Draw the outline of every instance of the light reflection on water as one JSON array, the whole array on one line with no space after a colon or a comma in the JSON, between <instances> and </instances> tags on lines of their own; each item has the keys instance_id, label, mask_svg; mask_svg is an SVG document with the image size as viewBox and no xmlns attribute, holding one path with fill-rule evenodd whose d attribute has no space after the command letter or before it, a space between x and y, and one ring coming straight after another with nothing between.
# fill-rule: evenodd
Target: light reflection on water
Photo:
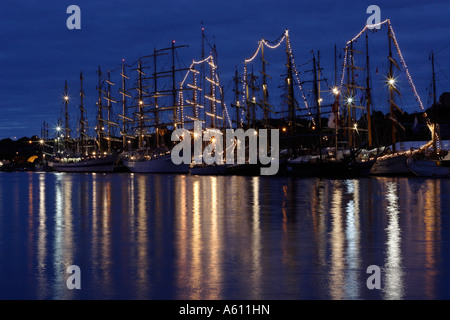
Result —
<instances>
[{"instance_id":1,"label":"light reflection on water","mask_svg":"<svg viewBox=\"0 0 450 320\"><path fill-rule=\"evenodd\" d=\"M0 298L17 299L319 299L449 299L448 257L450 220L448 213L450 180L403 178L378 178L345 180L303 179L284 177L215 177L179 175L99 174L76 174L18 172L0 174ZM68 290L66 286L66 268L73 264L80 266L82 273L82 290ZM366 286L368 265L378 265L381 269L381 290L369 290Z\"/></svg>"}]
</instances>

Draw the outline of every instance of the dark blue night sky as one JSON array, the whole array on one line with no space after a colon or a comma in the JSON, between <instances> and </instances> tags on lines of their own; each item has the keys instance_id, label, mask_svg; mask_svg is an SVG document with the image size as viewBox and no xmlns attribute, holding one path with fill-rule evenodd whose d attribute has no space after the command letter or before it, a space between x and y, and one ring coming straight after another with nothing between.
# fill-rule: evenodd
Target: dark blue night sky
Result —
<instances>
[{"instance_id":1,"label":"dark blue night sky","mask_svg":"<svg viewBox=\"0 0 450 320\"><path fill-rule=\"evenodd\" d=\"M225 97L229 104L233 96L231 81L236 66L241 71L244 59L253 54L261 37L275 41L288 27L297 65L301 64L311 59L311 50L320 50L325 74L333 80L334 44L342 51L346 43L364 27L369 16L366 12L368 5L375 4L381 8L381 20L390 19L416 87L425 105L429 106L428 88L431 80L430 51L435 50L438 95L445 91L450 91L450 23L450 4L448 0L430 1L329 1L257 0L201 1L197 0L151 1L122 0L106 1L39 1L35 0L19 1L2 0L0 4L0 97L0 138L40 135L41 124L45 121L54 126L60 114L64 81L68 81L72 102L70 106L75 114L78 107L79 75L83 70L86 98L85 103L90 119L94 118L97 78L96 71L99 65L105 70L113 70L119 67L123 59L131 64L141 56L150 54L154 48L168 47L173 39L190 47L179 53L186 64L200 58L201 48L201 27L203 22L209 41L216 44L222 81L225 89ZM67 7L74 4L81 8L81 30L70 30L66 27ZM403 101L408 112L420 111L414 104L414 98L403 95ZM374 50L375 57L385 59L387 52ZM72 120L77 120L74 113Z\"/></svg>"}]
</instances>

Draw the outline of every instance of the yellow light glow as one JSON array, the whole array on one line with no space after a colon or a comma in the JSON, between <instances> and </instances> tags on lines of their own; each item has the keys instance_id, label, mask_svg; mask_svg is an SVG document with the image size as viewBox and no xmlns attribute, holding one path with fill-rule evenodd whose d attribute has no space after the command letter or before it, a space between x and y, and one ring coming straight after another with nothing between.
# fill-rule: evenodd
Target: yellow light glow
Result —
<instances>
[{"instance_id":1,"label":"yellow light glow","mask_svg":"<svg viewBox=\"0 0 450 320\"><path fill-rule=\"evenodd\" d=\"M337 87L333 87L332 92L334 95L338 95L339 93L339 91Z\"/></svg>"},{"instance_id":2,"label":"yellow light glow","mask_svg":"<svg viewBox=\"0 0 450 320\"><path fill-rule=\"evenodd\" d=\"M284 127L282 129L283 132L286 132L287 129Z\"/></svg>"}]
</instances>

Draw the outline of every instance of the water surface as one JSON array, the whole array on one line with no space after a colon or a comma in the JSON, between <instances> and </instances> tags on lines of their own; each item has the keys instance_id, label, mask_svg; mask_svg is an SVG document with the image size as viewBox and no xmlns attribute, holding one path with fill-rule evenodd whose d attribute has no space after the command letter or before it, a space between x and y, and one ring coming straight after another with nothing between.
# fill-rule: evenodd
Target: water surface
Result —
<instances>
[{"instance_id":1,"label":"water surface","mask_svg":"<svg viewBox=\"0 0 450 320\"><path fill-rule=\"evenodd\" d=\"M0 299L307 299L449 299L450 241L450 180L407 178L372 178L345 180L305 179L286 177L261 177L119 174L80 174L25 172L1 172L0 177ZM69 290L65 284L69 274L65 272L69 265L79 265L81 272L81 290ZM381 289L369 290L366 285L369 265L378 265L381 271Z\"/></svg>"}]
</instances>

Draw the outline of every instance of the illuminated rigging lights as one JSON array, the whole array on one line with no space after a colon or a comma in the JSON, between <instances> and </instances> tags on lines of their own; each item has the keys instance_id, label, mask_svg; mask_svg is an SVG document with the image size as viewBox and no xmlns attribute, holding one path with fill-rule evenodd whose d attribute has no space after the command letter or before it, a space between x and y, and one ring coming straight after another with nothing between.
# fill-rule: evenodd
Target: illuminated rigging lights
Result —
<instances>
[{"instance_id":1,"label":"illuminated rigging lights","mask_svg":"<svg viewBox=\"0 0 450 320\"><path fill-rule=\"evenodd\" d=\"M405 60L402 53L399 45L394 31L391 23L389 19L384 20L386 21L371 25L367 25L352 39L346 43L344 58L343 62L343 66L339 90L342 90L344 79L345 73L348 49L349 45L353 42L357 40L368 28L373 29L382 25L387 24L394 44L396 49L405 73L408 83L414 94L414 96L419 105L420 109L425 112L424 106L414 84ZM429 129L435 136L438 144L440 145L439 138L433 129L433 126L427 114L424 113L425 120ZM388 79L388 83L391 87L395 85L395 80L395 78Z\"/></svg>"},{"instance_id":2,"label":"illuminated rigging lights","mask_svg":"<svg viewBox=\"0 0 450 320\"><path fill-rule=\"evenodd\" d=\"M315 125L315 121L310 109L300 81L299 73L297 70L292 48L289 38L289 32L286 28L286 30L282 36L280 36L279 40L271 41L273 45L267 40L263 38L258 42L258 46L255 52L252 57L244 60L243 86L242 104L245 104L245 100L247 75L247 64L253 61L257 56L263 45L271 49L275 49L279 47L285 40L288 46L289 54L290 58L291 56L293 70L296 78L298 87L301 93L305 106L312 121ZM243 109L241 112L241 125L243 125L244 111Z\"/></svg>"},{"instance_id":3,"label":"illuminated rigging lights","mask_svg":"<svg viewBox=\"0 0 450 320\"><path fill-rule=\"evenodd\" d=\"M180 82L180 89L182 89L185 83L187 78L191 72L199 73L198 71L193 69L194 65L199 65L205 63L209 64L213 70L217 69L216 63L215 65L213 55L209 55L209 56L202 60L198 61L193 60L182 82ZM206 80L212 83L219 88L219 92L223 97L223 90L220 86L220 81L217 72L213 72L213 79L206 77ZM226 116L229 127L232 128L232 124L231 119L229 115L226 103L223 104L223 110ZM205 96L205 98L209 99L217 103L221 103L222 102L215 97L215 92L213 92L211 96ZM184 99L183 94L183 90L180 90L179 99L180 105L183 105L182 102ZM186 86L190 86L189 84Z\"/></svg>"},{"instance_id":4,"label":"illuminated rigging lights","mask_svg":"<svg viewBox=\"0 0 450 320\"><path fill-rule=\"evenodd\" d=\"M410 86L419 105L422 111L425 111L423 104L410 75L409 70L404 59L396 38L392 25L389 19L384 20L386 21L371 25L367 25L352 39L346 43L345 52L343 60L343 66L340 84L340 90L342 90L344 80L346 64L347 58L348 48L351 43L356 41L368 28L372 29L382 25L387 24L392 36L392 39L397 50L399 56L407 78ZM389 80L389 84L391 84Z\"/></svg>"}]
</instances>

